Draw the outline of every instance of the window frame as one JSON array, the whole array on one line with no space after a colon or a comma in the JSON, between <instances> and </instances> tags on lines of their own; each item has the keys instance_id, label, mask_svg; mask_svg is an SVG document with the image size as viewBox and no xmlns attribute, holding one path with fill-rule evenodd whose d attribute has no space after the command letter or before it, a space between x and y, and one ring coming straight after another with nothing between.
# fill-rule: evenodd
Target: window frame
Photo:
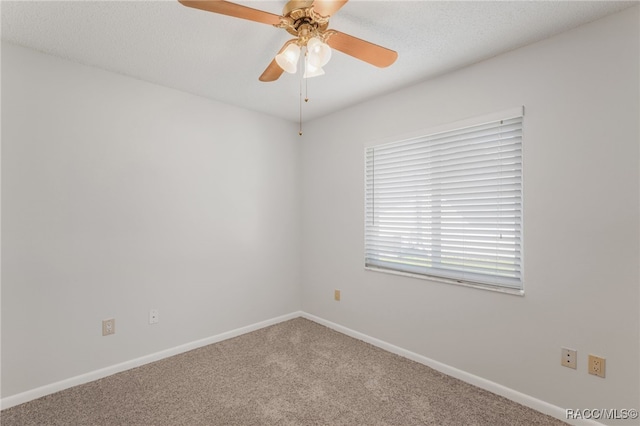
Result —
<instances>
[{"instance_id":1,"label":"window frame","mask_svg":"<svg viewBox=\"0 0 640 426\"><path fill-rule=\"evenodd\" d=\"M524 206L525 178L524 111L524 106L520 106L493 113L461 120L400 135L392 136L370 141L364 143L364 168L363 172L364 182L363 194L364 208L364 228L363 262L365 271L380 272L393 275L409 277L450 284L493 291L506 294L524 296L525 284L524 242ZM520 154L521 158L520 187L520 200L521 204L520 219L520 286L516 287L499 284L491 284L466 280L426 274L387 268L367 264L366 240L367 236L367 159L367 153L368 149L419 138L425 138L440 133L449 132L497 121L512 119L512 118L522 117L522 141Z\"/></svg>"}]
</instances>

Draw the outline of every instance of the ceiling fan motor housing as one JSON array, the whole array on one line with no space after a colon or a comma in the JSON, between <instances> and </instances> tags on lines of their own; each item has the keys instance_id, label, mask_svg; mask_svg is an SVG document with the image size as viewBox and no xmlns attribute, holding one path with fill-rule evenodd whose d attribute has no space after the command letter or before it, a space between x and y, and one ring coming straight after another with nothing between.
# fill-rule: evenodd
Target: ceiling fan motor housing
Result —
<instances>
[{"instance_id":1,"label":"ceiling fan motor housing","mask_svg":"<svg viewBox=\"0 0 640 426\"><path fill-rule=\"evenodd\" d=\"M313 1L302 1L292 0L287 3L284 8L280 23L274 26L286 29L290 34L298 37L298 44L304 46L311 37L320 37L324 39L324 34L328 26L328 17L324 17L320 15L313 10Z\"/></svg>"}]
</instances>

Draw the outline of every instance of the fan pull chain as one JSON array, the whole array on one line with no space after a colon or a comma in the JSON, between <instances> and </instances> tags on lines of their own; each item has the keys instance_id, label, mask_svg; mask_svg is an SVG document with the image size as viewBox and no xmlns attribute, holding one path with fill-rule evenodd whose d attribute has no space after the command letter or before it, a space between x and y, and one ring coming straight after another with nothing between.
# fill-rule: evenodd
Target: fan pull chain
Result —
<instances>
[{"instance_id":1,"label":"fan pull chain","mask_svg":"<svg viewBox=\"0 0 640 426\"><path fill-rule=\"evenodd\" d=\"M308 95L308 79L304 79L305 83L305 102L306 104L309 100Z\"/></svg>"},{"instance_id":2,"label":"fan pull chain","mask_svg":"<svg viewBox=\"0 0 640 426\"><path fill-rule=\"evenodd\" d=\"M304 100L306 104L309 101L308 96L308 79L304 77L304 74L302 74L305 84L305 98ZM304 62L304 72L306 75L307 69L308 54L308 50L306 46L305 45Z\"/></svg>"},{"instance_id":3,"label":"fan pull chain","mask_svg":"<svg viewBox=\"0 0 640 426\"><path fill-rule=\"evenodd\" d=\"M303 97L302 88L302 84L303 80L302 73L300 73L300 77L299 94L299 136L303 136L302 125L302 107L303 103L302 101Z\"/></svg>"}]
</instances>

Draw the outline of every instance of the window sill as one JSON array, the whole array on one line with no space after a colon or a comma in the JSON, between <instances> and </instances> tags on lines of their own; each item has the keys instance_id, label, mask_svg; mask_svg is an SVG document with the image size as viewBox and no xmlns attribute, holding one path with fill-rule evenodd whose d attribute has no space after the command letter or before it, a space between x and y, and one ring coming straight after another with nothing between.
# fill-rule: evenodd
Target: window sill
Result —
<instances>
[{"instance_id":1,"label":"window sill","mask_svg":"<svg viewBox=\"0 0 640 426\"><path fill-rule=\"evenodd\" d=\"M520 289L490 285L486 284L470 282L439 277L418 274L398 271L388 269L365 266L365 270L390 274L431 281L442 283L474 288L477 289L490 291L517 296L524 296L524 289Z\"/></svg>"}]
</instances>

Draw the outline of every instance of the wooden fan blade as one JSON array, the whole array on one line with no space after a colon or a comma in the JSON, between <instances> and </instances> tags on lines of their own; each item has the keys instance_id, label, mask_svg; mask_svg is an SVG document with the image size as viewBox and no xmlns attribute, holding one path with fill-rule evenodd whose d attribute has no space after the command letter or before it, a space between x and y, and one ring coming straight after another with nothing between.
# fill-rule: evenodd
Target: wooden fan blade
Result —
<instances>
[{"instance_id":1,"label":"wooden fan blade","mask_svg":"<svg viewBox=\"0 0 640 426\"><path fill-rule=\"evenodd\" d=\"M331 30L331 34L328 38L326 42L329 46L333 48L356 58L362 60L378 67L386 67L394 63L398 56L397 52L349 35L341 32Z\"/></svg>"},{"instance_id":2,"label":"wooden fan blade","mask_svg":"<svg viewBox=\"0 0 640 426\"><path fill-rule=\"evenodd\" d=\"M260 81L265 82L269 82L277 80L281 76L284 71L277 63L274 58L259 78Z\"/></svg>"},{"instance_id":3,"label":"wooden fan blade","mask_svg":"<svg viewBox=\"0 0 640 426\"><path fill-rule=\"evenodd\" d=\"M266 82L275 81L283 74L284 70L279 66L274 58L259 78L260 81ZM297 41L297 39L291 39L284 44L278 53L279 54L283 52L289 44Z\"/></svg>"},{"instance_id":4,"label":"wooden fan blade","mask_svg":"<svg viewBox=\"0 0 640 426\"><path fill-rule=\"evenodd\" d=\"M346 4L348 0L315 0L313 3L313 8L315 12L324 17L328 17L331 16Z\"/></svg>"},{"instance_id":5,"label":"wooden fan blade","mask_svg":"<svg viewBox=\"0 0 640 426\"><path fill-rule=\"evenodd\" d=\"M267 12L255 9L237 4L221 0L177 0L184 6L203 10L211 12L267 24L272 25L277 25L280 21L280 16Z\"/></svg>"}]
</instances>

